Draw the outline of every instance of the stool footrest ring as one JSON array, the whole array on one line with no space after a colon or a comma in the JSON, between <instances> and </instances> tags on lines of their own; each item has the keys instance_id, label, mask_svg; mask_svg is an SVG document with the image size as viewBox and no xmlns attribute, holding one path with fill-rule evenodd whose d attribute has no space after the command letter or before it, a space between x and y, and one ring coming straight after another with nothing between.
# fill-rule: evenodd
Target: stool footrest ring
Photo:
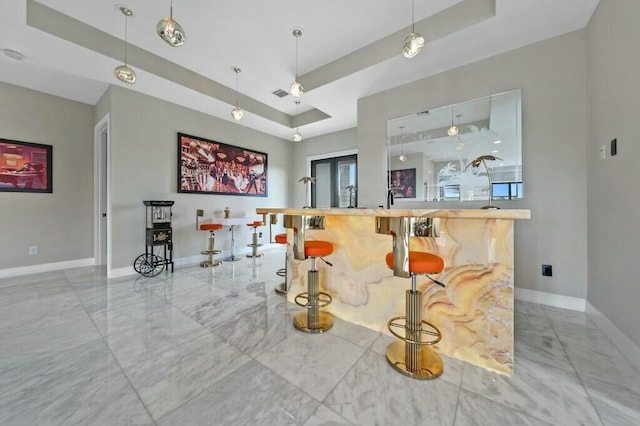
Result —
<instances>
[{"instance_id":1,"label":"stool footrest ring","mask_svg":"<svg viewBox=\"0 0 640 426\"><path fill-rule=\"evenodd\" d=\"M222 253L221 252L220 250L214 250L212 251L206 250L200 252L204 255L215 254L213 255Z\"/></svg>"},{"instance_id":2,"label":"stool footrest ring","mask_svg":"<svg viewBox=\"0 0 640 426\"><path fill-rule=\"evenodd\" d=\"M328 306L332 301L332 296L324 292L319 292L318 295L317 303L314 304L310 301L308 292L304 292L297 295L294 300L296 304L307 309L322 308ZM304 303L300 302L299 299L303 299L307 302Z\"/></svg>"},{"instance_id":3,"label":"stool footrest ring","mask_svg":"<svg viewBox=\"0 0 640 426\"><path fill-rule=\"evenodd\" d=\"M256 244L254 244L250 243L252 244L247 244L248 247L260 247L264 245L260 243Z\"/></svg>"},{"instance_id":4,"label":"stool footrest ring","mask_svg":"<svg viewBox=\"0 0 640 426\"><path fill-rule=\"evenodd\" d=\"M277 276L282 277L286 277L286 268L280 268L276 273Z\"/></svg>"},{"instance_id":5,"label":"stool footrest ring","mask_svg":"<svg viewBox=\"0 0 640 426\"><path fill-rule=\"evenodd\" d=\"M409 343L420 345L433 345L441 341L442 335L439 329L429 322L422 320L420 329L413 332L407 328L406 320L406 316L398 316L390 319L387 325L390 332L399 339ZM415 333L416 338L407 337L407 333ZM400 329L404 330L405 335L401 334L394 329ZM431 336L432 340L424 340L423 336ZM428 326L429 328L422 327L424 325Z\"/></svg>"}]
</instances>

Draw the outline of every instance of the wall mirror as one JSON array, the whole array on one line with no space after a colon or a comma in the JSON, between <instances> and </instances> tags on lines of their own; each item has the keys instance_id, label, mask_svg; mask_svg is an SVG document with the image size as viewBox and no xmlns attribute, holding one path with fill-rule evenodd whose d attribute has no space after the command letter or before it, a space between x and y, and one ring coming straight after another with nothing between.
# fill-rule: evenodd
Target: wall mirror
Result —
<instances>
[{"instance_id":1,"label":"wall mirror","mask_svg":"<svg viewBox=\"0 0 640 426\"><path fill-rule=\"evenodd\" d=\"M387 120L388 185L396 201L466 201L522 199L522 175L521 90L514 90L477 99L418 112L407 116Z\"/></svg>"}]
</instances>

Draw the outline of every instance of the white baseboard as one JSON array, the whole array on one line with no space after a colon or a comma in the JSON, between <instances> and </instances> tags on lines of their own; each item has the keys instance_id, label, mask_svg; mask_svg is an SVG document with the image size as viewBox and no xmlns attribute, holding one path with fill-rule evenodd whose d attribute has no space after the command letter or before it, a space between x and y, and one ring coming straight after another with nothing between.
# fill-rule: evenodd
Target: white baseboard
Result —
<instances>
[{"instance_id":1,"label":"white baseboard","mask_svg":"<svg viewBox=\"0 0 640 426\"><path fill-rule=\"evenodd\" d=\"M95 265L95 258L86 258L84 259L80 259L68 261L34 265L12 268L0 269L0 278L6 278L24 275L60 270L65 269Z\"/></svg>"},{"instance_id":2,"label":"white baseboard","mask_svg":"<svg viewBox=\"0 0 640 426\"><path fill-rule=\"evenodd\" d=\"M586 312L601 330L607 335L614 345L627 359L633 366L635 368L640 372L640 348L630 339L612 322L608 318L589 303L588 301L586 304Z\"/></svg>"},{"instance_id":3,"label":"white baseboard","mask_svg":"<svg viewBox=\"0 0 640 426\"><path fill-rule=\"evenodd\" d=\"M540 304L554 307L576 311L585 312L586 306L586 300L584 299L549 293L522 288L515 288L515 299L518 300Z\"/></svg>"},{"instance_id":4,"label":"white baseboard","mask_svg":"<svg viewBox=\"0 0 640 426\"><path fill-rule=\"evenodd\" d=\"M198 264L206 259L206 255L196 255L177 258L174 259L174 267L178 267L198 265ZM137 274L131 265L123 268L112 269L106 273L109 278L118 278ZM267 243L260 248L260 251L268 251L276 249L282 250L282 245L275 243L271 244ZM234 254L237 256L249 254L252 251L250 247L235 248ZM221 253L216 255L216 259L222 260L232 255L230 250L223 250Z\"/></svg>"}]
</instances>

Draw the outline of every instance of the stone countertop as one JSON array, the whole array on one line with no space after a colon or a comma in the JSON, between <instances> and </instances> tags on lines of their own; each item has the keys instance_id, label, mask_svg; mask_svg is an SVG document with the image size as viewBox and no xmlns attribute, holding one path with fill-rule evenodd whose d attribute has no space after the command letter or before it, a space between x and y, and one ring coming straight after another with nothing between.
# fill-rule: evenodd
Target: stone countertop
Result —
<instances>
[{"instance_id":1,"label":"stone countertop","mask_svg":"<svg viewBox=\"0 0 640 426\"><path fill-rule=\"evenodd\" d=\"M427 217L450 218L487 219L530 219L531 214L530 210L500 209L376 209L354 208L322 208L318 209L314 208L307 209L299 208L256 208L257 214L277 214L300 215L325 216L357 216L380 217Z\"/></svg>"}]
</instances>

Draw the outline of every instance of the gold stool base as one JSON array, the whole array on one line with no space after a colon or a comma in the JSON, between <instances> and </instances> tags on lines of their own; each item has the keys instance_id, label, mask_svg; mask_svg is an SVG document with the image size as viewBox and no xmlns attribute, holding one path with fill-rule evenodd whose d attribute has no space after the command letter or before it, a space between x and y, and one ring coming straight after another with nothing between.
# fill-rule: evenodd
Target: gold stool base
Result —
<instances>
[{"instance_id":1,"label":"gold stool base","mask_svg":"<svg viewBox=\"0 0 640 426\"><path fill-rule=\"evenodd\" d=\"M316 324L313 328L309 328L309 317L314 314L310 311L305 312L300 312L294 317L293 324L296 329L306 333L315 334L322 333L331 329L333 325L332 314L322 311L316 313L317 317Z\"/></svg>"},{"instance_id":2,"label":"gold stool base","mask_svg":"<svg viewBox=\"0 0 640 426\"><path fill-rule=\"evenodd\" d=\"M431 349L423 345L417 348L418 354L416 368L410 369L407 365L407 361L406 352L408 347L413 344L402 341L397 341L387 345L386 356L387 360L394 369L402 374L415 379L424 380L434 379L440 376L443 372L443 363L441 357Z\"/></svg>"},{"instance_id":3,"label":"gold stool base","mask_svg":"<svg viewBox=\"0 0 640 426\"><path fill-rule=\"evenodd\" d=\"M286 282L282 282L284 283L278 284L275 288L276 295L277 294L282 295L286 295L287 293Z\"/></svg>"},{"instance_id":4,"label":"gold stool base","mask_svg":"<svg viewBox=\"0 0 640 426\"><path fill-rule=\"evenodd\" d=\"M212 262L208 261L204 261L200 263L200 266L204 268L212 267L216 267L220 265L222 263L219 261L214 261Z\"/></svg>"},{"instance_id":5,"label":"gold stool base","mask_svg":"<svg viewBox=\"0 0 640 426\"><path fill-rule=\"evenodd\" d=\"M249 258L256 258L261 257L265 254L261 253L256 253L258 254L253 255L255 254L247 254L246 257Z\"/></svg>"}]
</instances>

